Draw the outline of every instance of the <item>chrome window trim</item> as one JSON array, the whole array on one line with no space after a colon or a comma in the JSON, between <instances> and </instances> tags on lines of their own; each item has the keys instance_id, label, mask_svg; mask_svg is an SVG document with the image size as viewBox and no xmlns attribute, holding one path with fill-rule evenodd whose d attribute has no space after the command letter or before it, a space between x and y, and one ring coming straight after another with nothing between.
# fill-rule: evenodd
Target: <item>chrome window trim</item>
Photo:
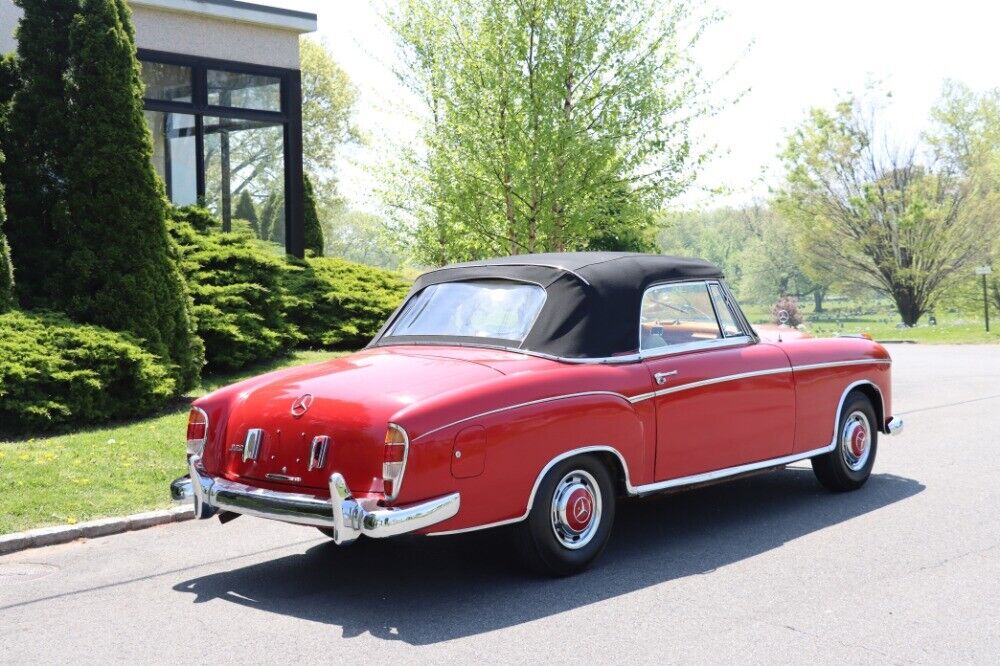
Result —
<instances>
[{"instance_id":1,"label":"chrome window trim","mask_svg":"<svg viewBox=\"0 0 1000 666\"><path fill-rule=\"evenodd\" d=\"M539 487L546 473L556 464L570 457L596 452L604 452L614 454L621 463L627 492L632 496L642 496L668 489L698 484L767 468L781 466L827 453L835 449L837 442L837 432L845 401L850 392L861 385L872 385L882 401L882 392L880 386L869 380L861 380L850 383L843 391L835 413L831 442L820 447L779 457L667 480L636 486L632 485L630 472L627 461L618 449L609 445L598 445L581 447L563 453L555 457L544 466L537 476L528 498L527 507L523 514L513 518L465 528L429 533L429 537L469 532L521 522L527 518L532 508Z\"/></svg>"},{"instance_id":2,"label":"chrome window trim","mask_svg":"<svg viewBox=\"0 0 1000 666\"><path fill-rule=\"evenodd\" d=\"M535 286L542 290L543 299L531 323L527 328L525 334L520 340L515 340L521 345L531 332L547 302L548 294L547 289L538 282L528 280L503 277L487 277L446 283L436 283L425 287L419 291L409 295L392 316L378 336L368 346L376 345L381 339L393 337L391 332L404 312L406 307L411 300L431 287L441 284L455 284L459 282L479 282L488 280L503 281ZM518 348L509 348L513 350Z\"/></svg>"},{"instance_id":3,"label":"chrome window trim","mask_svg":"<svg viewBox=\"0 0 1000 666\"><path fill-rule=\"evenodd\" d=\"M639 356L641 360L651 359L696 351L733 347L751 344L754 341L748 336L744 335L739 337L719 338L716 339L676 345L669 345L665 347L656 348L647 352L640 352Z\"/></svg>"},{"instance_id":4,"label":"chrome window trim","mask_svg":"<svg viewBox=\"0 0 1000 666\"><path fill-rule=\"evenodd\" d=\"M562 271L572 275L588 286L592 285L581 275L575 271L558 265L534 263L507 263L499 264L473 263L459 266L447 266L426 272L429 274L449 270L453 270L467 268L491 268L511 266L518 266L523 267L528 266L549 268Z\"/></svg>"}]
</instances>

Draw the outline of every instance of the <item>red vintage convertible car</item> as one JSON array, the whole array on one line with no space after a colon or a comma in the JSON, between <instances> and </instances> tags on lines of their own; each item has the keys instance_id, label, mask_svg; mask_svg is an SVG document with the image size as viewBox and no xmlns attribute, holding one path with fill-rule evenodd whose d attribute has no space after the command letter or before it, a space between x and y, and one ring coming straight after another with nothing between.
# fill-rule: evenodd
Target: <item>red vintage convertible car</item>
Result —
<instances>
[{"instance_id":1,"label":"red vintage convertible car","mask_svg":"<svg viewBox=\"0 0 1000 666\"><path fill-rule=\"evenodd\" d=\"M450 266L421 275L405 300L366 349L346 357L263 375L211 393L193 403L187 435L190 475L172 484L175 499L193 497L199 519L217 514L223 523L241 514L318 527L339 543L411 533L437 536L512 524L520 550L541 570L561 576L590 565L608 542L618 499L707 483L810 459L819 482L834 491L854 490L865 484L874 463L879 433L895 433L903 423L891 415L891 361L884 347L865 338L761 340L732 297L717 266L701 260L626 253L569 253L520 256Z\"/></svg>"}]
</instances>

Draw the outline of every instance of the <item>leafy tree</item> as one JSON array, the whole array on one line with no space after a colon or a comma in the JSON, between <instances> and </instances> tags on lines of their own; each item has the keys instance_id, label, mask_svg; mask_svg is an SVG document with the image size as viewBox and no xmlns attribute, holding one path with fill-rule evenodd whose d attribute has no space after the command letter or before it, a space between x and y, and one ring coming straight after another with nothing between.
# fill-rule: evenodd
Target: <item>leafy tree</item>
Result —
<instances>
[{"instance_id":1,"label":"leafy tree","mask_svg":"<svg viewBox=\"0 0 1000 666\"><path fill-rule=\"evenodd\" d=\"M318 215L316 201L311 179L305 175L304 180L304 248L315 256L324 256L324 243L323 234Z\"/></svg>"},{"instance_id":2,"label":"leafy tree","mask_svg":"<svg viewBox=\"0 0 1000 666\"><path fill-rule=\"evenodd\" d=\"M787 167L786 181L776 203L806 241L809 249L856 284L874 288L892 297L905 325L914 325L956 277L968 271L980 250L983 226L965 212L970 193L966 181L937 163L921 163L917 146L895 150L885 144L879 123L879 108L866 99L848 98L831 110L813 109L804 123L790 135L782 156Z\"/></svg>"},{"instance_id":3,"label":"leafy tree","mask_svg":"<svg viewBox=\"0 0 1000 666\"><path fill-rule=\"evenodd\" d=\"M532 3L497 0L403 0L390 19L406 64L402 80L426 106L425 150L405 151L385 192L388 202L412 228L418 259L434 264L501 253L583 249L598 246L636 246L647 233L655 211L689 185L704 155L692 148L689 122L709 109L704 97L710 86L688 54L714 16L700 17L687 0L540 0Z\"/></svg>"},{"instance_id":4,"label":"leafy tree","mask_svg":"<svg viewBox=\"0 0 1000 666\"><path fill-rule=\"evenodd\" d=\"M978 262L985 264L992 263L994 270L990 288L996 308L1000 309L1000 216L996 215L1000 207L1000 88L993 88L978 94L961 83L950 81L945 84L940 101L931 114L935 124L928 138L938 158L951 170L965 179L970 191L969 203L964 214L975 219L986 231ZM976 284L977 300L982 297Z\"/></svg>"},{"instance_id":5,"label":"leafy tree","mask_svg":"<svg viewBox=\"0 0 1000 666\"><path fill-rule=\"evenodd\" d=\"M300 41L300 63L302 75L302 104L304 169L313 179L320 181L323 176L334 172L340 147L347 143L361 141L361 134L352 121L358 94L357 90L345 72L333 59L327 47L323 42L304 37Z\"/></svg>"},{"instance_id":6,"label":"leafy tree","mask_svg":"<svg viewBox=\"0 0 1000 666\"><path fill-rule=\"evenodd\" d=\"M256 236L260 233L257 211L249 192L245 189L240 195L235 212L235 218L245 220L249 223L250 228Z\"/></svg>"},{"instance_id":7,"label":"leafy tree","mask_svg":"<svg viewBox=\"0 0 1000 666\"><path fill-rule=\"evenodd\" d=\"M17 27L17 49L16 66L20 83L13 97L3 149L8 159L3 174L7 192L7 235L18 274L17 288L21 304L27 307L52 306L59 300L61 285L51 271L61 263L61 243L68 225L66 172L67 154L76 138L67 120L69 105L65 83L70 49L68 37L71 21L80 8L78 0L14 0L24 13Z\"/></svg>"},{"instance_id":8,"label":"leafy tree","mask_svg":"<svg viewBox=\"0 0 1000 666\"><path fill-rule=\"evenodd\" d=\"M196 383L203 363L203 348L189 313L189 299L177 261L176 250L166 232L164 191L153 169L151 140L142 112L142 89L130 13L124 0L85 0L70 29L71 54L67 88L71 111L64 121L73 140L64 175L71 225L67 225L60 238L60 265L50 267L60 289L49 297L71 316L78 320L132 333L144 341L148 349L171 364L180 391Z\"/></svg>"},{"instance_id":9,"label":"leafy tree","mask_svg":"<svg viewBox=\"0 0 1000 666\"><path fill-rule=\"evenodd\" d=\"M345 202L341 201L325 206L320 218L323 222L325 247L328 255L340 257L354 262L396 270L403 265L407 250L398 246L398 237L389 230L384 219L374 214L349 208Z\"/></svg>"}]
</instances>

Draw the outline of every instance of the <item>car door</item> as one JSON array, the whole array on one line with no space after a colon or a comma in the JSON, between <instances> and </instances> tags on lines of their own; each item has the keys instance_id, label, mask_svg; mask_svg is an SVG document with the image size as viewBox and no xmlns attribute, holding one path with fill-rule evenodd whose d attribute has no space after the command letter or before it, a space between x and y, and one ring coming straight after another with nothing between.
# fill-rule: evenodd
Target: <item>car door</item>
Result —
<instances>
[{"instance_id":1,"label":"car door","mask_svg":"<svg viewBox=\"0 0 1000 666\"><path fill-rule=\"evenodd\" d=\"M756 341L723 286L712 280L654 285L643 296L640 330L640 351L651 378L656 417L655 480L660 481L695 475L791 454L793 448L795 411L793 378L787 356L776 346Z\"/></svg>"}]
</instances>

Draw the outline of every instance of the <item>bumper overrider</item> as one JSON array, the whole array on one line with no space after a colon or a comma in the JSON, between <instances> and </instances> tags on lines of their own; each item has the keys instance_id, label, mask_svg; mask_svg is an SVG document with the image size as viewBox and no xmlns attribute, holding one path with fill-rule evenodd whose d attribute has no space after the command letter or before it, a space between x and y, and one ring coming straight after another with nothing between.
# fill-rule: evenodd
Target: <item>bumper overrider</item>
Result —
<instances>
[{"instance_id":1,"label":"bumper overrider","mask_svg":"<svg viewBox=\"0 0 1000 666\"><path fill-rule=\"evenodd\" d=\"M189 463L190 474L171 483L171 494L175 501L194 500L195 518L206 519L221 511L331 529L334 541L339 544L352 542L360 535L376 538L390 537L426 528L456 515L460 506L460 495L454 493L416 504L394 508L379 507L375 499L354 499L341 473L334 472L329 479L330 499L307 494L272 491L209 475L201 466L199 456L191 456Z\"/></svg>"}]
</instances>

